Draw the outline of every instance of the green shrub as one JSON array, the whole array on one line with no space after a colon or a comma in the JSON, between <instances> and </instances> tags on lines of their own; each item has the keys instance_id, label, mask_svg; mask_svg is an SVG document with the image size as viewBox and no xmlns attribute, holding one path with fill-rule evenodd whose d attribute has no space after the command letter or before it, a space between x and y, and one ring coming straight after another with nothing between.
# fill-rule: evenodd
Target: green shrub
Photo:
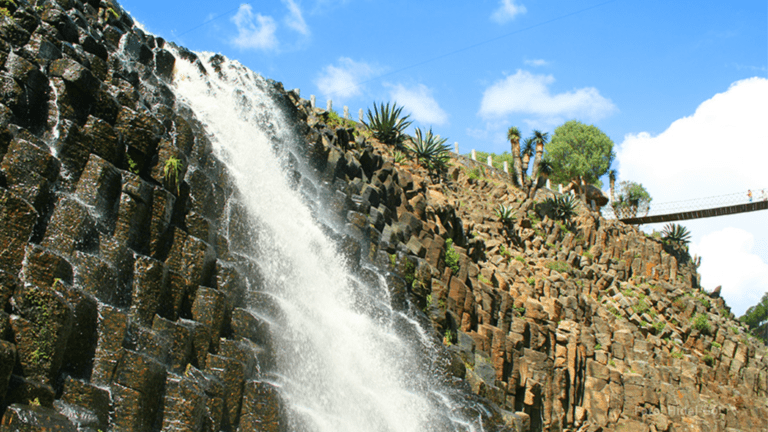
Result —
<instances>
[{"instance_id":1,"label":"green shrub","mask_svg":"<svg viewBox=\"0 0 768 432\"><path fill-rule=\"evenodd\" d=\"M673 350L670 355L674 358L679 359L683 358L683 354L681 351L677 350Z\"/></svg>"},{"instance_id":2,"label":"green shrub","mask_svg":"<svg viewBox=\"0 0 768 432\"><path fill-rule=\"evenodd\" d=\"M707 334L711 332L711 327L708 318L707 314L698 314L692 321L692 327L697 330L703 333Z\"/></svg>"},{"instance_id":3,"label":"green shrub","mask_svg":"<svg viewBox=\"0 0 768 432\"><path fill-rule=\"evenodd\" d=\"M707 354L702 358L702 359L704 363L708 366L712 367L714 364L714 359L711 355Z\"/></svg>"},{"instance_id":4,"label":"green shrub","mask_svg":"<svg viewBox=\"0 0 768 432\"><path fill-rule=\"evenodd\" d=\"M659 321L655 323L654 322L653 327L656 333L657 334L661 333L666 327L666 323L662 321Z\"/></svg>"},{"instance_id":5,"label":"green shrub","mask_svg":"<svg viewBox=\"0 0 768 432\"><path fill-rule=\"evenodd\" d=\"M637 304L636 304L632 307L635 313L639 315L641 315L649 311L649 307L645 301L643 300L639 300Z\"/></svg>"},{"instance_id":6,"label":"green shrub","mask_svg":"<svg viewBox=\"0 0 768 432\"><path fill-rule=\"evenodd\" d=\"M473 180L477 180L483 177L484 174L481 169L476 167L468 171L468 177Z\"/></svg>"},{"instance_id":7,"label":"green shrub","mask_svg":"<svg viewBox=\"0 0 768 432\"><path fill-rule=\"evenodd\" d=\"M714 348L718 348L718 349L722 348L722 345L720 343L716 342L712 342L711 345Z\"/></svg>"},{"instance_id":8,"label":"green shrub","mask_svg":"<svg viewBox=\"0 0 768 432\"><path fill-rule=\"evenodd\" d=\"M534 286L536 282L536 281L534 277L530 277L527 279L527 283L532 286Z\"/></svg>"},{"instance_id":9,"label":"green shrub","mask_svg":"<svg viewBox=\"0 0 768 432\"><path fill-rule=\"evenodd\" d=\"M525 263L525 258L521 255L517 255L516 257L515 255L515 260L516 260L522 263Z\"/></svg>"},{"instance_id":10,"label":"green shrub","mask_svg":"<svg viewBox=\"0 0 768 432\"><path fill-rule=\"evenodd\" d=\"M561 261L548 261L545 265L546 268L556 271L560 273L565 273L569 272L572 268L571 267L568 263Z\"/></svg>"},{"instance_id":11,"label":"green shrub","mask_svg":"<svg viewBox=\"0 0 768 432\"><path fill-rule=\"evenodd\" d=\"M612 359L608 362L610 366L615 367L616 367L616 362Z\"/></svg>"},{"instance_id":12,"label":"green shrub","mask_svg":"<svg viewBox=\"0 0 768 432\"><path fill-rule=\"evenodd\" d=\"M595 351L601 350L602 349L602 345L599 343L597 343L594 348Z\"/></svg>"},{"instance_id":13,"label":"green shrub","mask_svg":"<svg viewBox=\"0 0 768 432\"><path fill-rule=\"evenodd\" d=\"M453 244L453 240L449 238L446 241L445 264L452 270L453 274L458 274L459 270L459 264L460 256L458 252L454 249Z\"/></svg>"}]
</instances>

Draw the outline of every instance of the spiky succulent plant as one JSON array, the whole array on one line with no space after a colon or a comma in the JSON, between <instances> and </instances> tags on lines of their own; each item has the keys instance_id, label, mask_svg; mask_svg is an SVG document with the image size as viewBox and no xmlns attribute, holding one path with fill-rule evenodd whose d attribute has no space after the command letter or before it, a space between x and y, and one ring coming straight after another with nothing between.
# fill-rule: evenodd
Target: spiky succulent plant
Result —
<instances>
[{"instance_id":1,"label":"spiky succulent plant","mask_svg":"<svg viewBox=\"0 0 768 432\"><path fill-rule=\"evenodd\" d=\"M499 204L495 210L496 215L503 224L509 224L513 222L515 218L513 208L509 206L503 204Z\"/></svg>"},{"instance_id":2,"label":"spiky succulent plant","mask_svg":"<svg viewBox=\"0 0 768 432\"><path fill-rule=\"evenodd\" d=\"M691 234L689 230L685 227L679 224L674 224L670 223L665 226L662 231L662 235L663 239L669 242L676 243L681 245L685 245L690 242Z\"/></svg>"},{"instance_id":3,"label":"spiky succulent plant","mask_svg":"<svg viewBox=\"0 0 768 432\"><path fill-rule=\"evenodd\" d=\"M412 153L419 163L428 168L430 171L435 170L439 171L449 159L449 147L444 143L448 140L437 135L433 134L431 127L427 132L423 132L419 127L415 131L415 138L412 145L407 148Z\"/></svg>"},{"instance_id":4,"label":"spiky succulent plant","mask_svg":"<svg viewBox=\"0 0 768 432\"><path fill-rule=\"evenodd\" d=\"M558 220L566 221L575 215L576 211L577 203L570 195L563 195L553 198L549 198L545 201L550 207L553 213L553 217Z\"/></svg>"},{"instance_id":5,"label":"spiky succulent plant","mask_svg":"<svg viewBox=\"0 0 768 432\"><path fill-rule=\"evenodd\" d=\"M374 102L373 113L369 108L367 112L367 122L363 122L372 132L374 137L383 143L399 147L402 145L405 136L404 132L412 122L407 120L410 115L401 116L403 107L398 107L394 102L390 107L390 103L385 104L381 103L378 105Z\"/></svg>"}]
</instances>

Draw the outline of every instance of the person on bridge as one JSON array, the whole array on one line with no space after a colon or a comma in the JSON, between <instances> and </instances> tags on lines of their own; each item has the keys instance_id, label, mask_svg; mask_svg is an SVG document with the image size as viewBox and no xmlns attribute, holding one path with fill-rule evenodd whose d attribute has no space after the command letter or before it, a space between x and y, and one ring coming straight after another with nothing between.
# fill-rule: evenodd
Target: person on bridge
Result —
<instances>
[{"instance_id":1,"label":"person on bridge","mask_svg":"<svg viewBox=\"0 0 768 432\"><path fill-rule=\"evenodd\" d=\"M768 196L765 189L762 189L761 192L761 197L760 197L762 201L768 201Z\"/></svg>"},{"instance_id":2,"label":"person on bridge","mask_svg":"<svg viewBox=\"0 0 768 432\"><path fill-rule=\"evenodd\" d=\"M752 202L752 194L751 190L748 190L747 196L748 195L749 202Z\"/></svg>"}]
</instances>

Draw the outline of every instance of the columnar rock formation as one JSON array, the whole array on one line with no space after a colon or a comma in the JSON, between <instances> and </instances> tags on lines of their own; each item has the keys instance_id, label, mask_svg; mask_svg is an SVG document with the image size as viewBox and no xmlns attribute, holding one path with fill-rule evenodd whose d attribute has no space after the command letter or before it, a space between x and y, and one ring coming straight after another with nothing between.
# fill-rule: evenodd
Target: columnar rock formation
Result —
<instances>
[{"instance_id":1,"label":"columnar rock formation","mask_svg":"<svg viewBox=\"0 0 768 432\"><path fill-rule=\"evenodd\" d=\"M260 367L269 363L270 340L267 325L244 306L259 295L248 288L259 285L239 255L253 234L223 164L215 158L201 124L175 98L170 86L176 61L164 40L142 33L116 3L108 0L0 1L0 363L0 430L121 431L281 431L281 404L276 388L260 379ZM503 174L482 171L478 164L455 158L448 178L438 181L416 166L399 164L360 125L340 122L276 83L272 90L304 138L305 156L330 190L328 207L346 232L337 241L352 268L367 260L385 271L395 305L416 304L430 320L435 337L444 340L445 373L490 406L486 430L630 430L634 431L763 430L766 417L766 352L734 321L722 299L711 299L698 287L696 271L686 252L583 209L573 223L556 222L547 215L547 209L510 185ZM492 211L498 202L513 206L518 216L512 225L499 222ZM192 52L177 48L183 58L211 74Z\"/></svg>"}]
</instances>

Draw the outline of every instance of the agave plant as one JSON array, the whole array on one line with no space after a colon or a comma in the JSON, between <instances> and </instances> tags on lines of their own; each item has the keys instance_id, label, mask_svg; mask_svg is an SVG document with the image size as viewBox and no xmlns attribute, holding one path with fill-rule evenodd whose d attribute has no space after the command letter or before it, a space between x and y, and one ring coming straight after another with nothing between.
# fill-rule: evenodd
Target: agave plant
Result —
<instances>
[{"instance_id":1,"label":"agave plant","mask_svg":"<svg viewBox=\"0 0 768 432\"><path fill-rule=\"evenodd\" d=\"M685 245L690 242L691 233L687 228L679 224L666 224L662 231L662 236L664 240L682 245Z\"/></svg>"},{"instance_id":2,"label":"agave plant","mask_svg":"<svg viewBox=\"0 0 768 432\"><path fill-rule=\"evenodd\" d=\"M431 128L425 134L419 127L415 131L416 136L412 146L407 149L416 157L417 161L431 171L439 171L442 169L449 158L449 148L445 143L447 139L438 137L440 135L434 135Z\"/></svg>"},{"instance_id":3,"label":"agave plant","mask_svg":"<svg viewBox=\"0 0 768 432\"><path fill-rule=\"evenodd\" d=\"M513 209L512 207L503 204L499 204L495 211L496 216L498 217L503 224L507 225L512 223L515 219Z\"/></svg>"},{"instance_id":4,"label":"agave plant","mask_svg":"<svg viewBox=\"0 0 768 432\"><path fill-rule=\"evenodd\" d=\"M404 139L404 132L407 127L411 125L412 121L407 121L408 115L401 117L403 107L398 107L394 102L390 108L390 103L384 104L382 103L378 105L374 102L374 112L368 109L367 114L367 122L363 122L372 132L374 137L383 143L400 147Z\"/></svg>"},{"instance_id":5,"label":"agave plant","mask_svg":"<svg viewBox=\"0 0 768 432\"><path fill-rule=\"evenodd\" d=\"M552 210L554 218L558 220L568 220L575 215L577 203L570 195L562 195L555 198L548 198L546 202Z\"/></svg>"}]
</instances>

